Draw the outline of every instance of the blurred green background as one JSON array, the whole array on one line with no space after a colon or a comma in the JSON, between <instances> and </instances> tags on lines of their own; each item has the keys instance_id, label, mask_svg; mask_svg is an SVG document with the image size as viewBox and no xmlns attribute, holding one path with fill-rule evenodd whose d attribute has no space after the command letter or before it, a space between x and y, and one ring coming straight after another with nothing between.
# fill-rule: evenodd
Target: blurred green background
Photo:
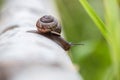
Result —
<instances>
[{"instance_id":1,"label":"blurred green background","mask_svg":"<svg viewBox=\"0 0 120 80\"><path fill-rule=\"evenodd\" d=\"M0 0L0 9L3 4L4 0Z\"/></svg>"},{"instance_id":2,"label":"blurred green background","mask_svg":"<svg viewBox=\"0 0 120 80\"><path fill-rule=\"evenodd\" d=\"M78 43L83 43L84 45L79 46L75 46L69 51L71 58L73 62L76 66L80 73L84 79L85 80L109 80L107 79L106 79L106 75L110 76L109 74L109 70L111 63L110 55L107 42L106 41L103 37L100 32L96 26L90 18L79 2L78 0L55 0L57 8L58 8L58 12L60 16L63 26L64 33L65 37L69 42ZM93 8L103 21L105 21L104 18L104 6L102 0L87 0Z\"/></svg>"}]
</instances>

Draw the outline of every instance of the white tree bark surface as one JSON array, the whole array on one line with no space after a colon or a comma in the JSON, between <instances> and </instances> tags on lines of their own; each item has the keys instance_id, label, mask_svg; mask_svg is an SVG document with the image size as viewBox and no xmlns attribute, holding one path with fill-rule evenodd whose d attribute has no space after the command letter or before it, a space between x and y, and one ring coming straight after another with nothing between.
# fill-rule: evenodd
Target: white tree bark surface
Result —
<instances>
[{"instance_id":1,"label":"white tree bark surface","mask_svg":"<svg viewBox=\"0 0 120 80\"><path fill-rule=\"evenodd\" d=\"M0 80L82 80L80 76L76 70L75 69L69 57L68 56L67 52L66 52L57 44L53 41L39 34L27 32L31 30L36 30L36 22L38 19L39 18L44 15L52 15L56 17L57 17L56 12L55 14L55 9L53 5L53 0L6 0L3 7L2 6L2 10L0 14Z\"/></svg>"}]
</instances>

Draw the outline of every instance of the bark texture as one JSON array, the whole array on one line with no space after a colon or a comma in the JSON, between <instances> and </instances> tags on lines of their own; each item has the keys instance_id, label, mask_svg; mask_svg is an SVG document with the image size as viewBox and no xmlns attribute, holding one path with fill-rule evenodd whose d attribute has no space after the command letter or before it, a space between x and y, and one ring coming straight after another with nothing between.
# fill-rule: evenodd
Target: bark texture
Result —
<instances>
[{"instance_id":1,"label":"bark texture","mask_svg":"<svg viewBox=\"0 0 120 80\"><path fill-rule=\"evenodd\" d=\"M36 30L35 24L38 18L42 16L47 14L51 15L56 16L55 11L53 4L53 0L6 0L0 14L0 80L82 80L80 76L79 76L66 52L57 44L53 41L39 34L28 32L31 30Z\"/></svg>"}]
</instances>

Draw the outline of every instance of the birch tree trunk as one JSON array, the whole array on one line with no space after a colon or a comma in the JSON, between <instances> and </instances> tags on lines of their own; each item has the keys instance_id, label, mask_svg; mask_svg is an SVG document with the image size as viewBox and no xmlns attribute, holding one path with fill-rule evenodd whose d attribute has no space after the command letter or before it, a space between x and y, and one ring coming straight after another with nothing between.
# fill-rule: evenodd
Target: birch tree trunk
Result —
<instances>
[{"instance_id":1,"label":"birch tree trunk","mask_svg":"<svg viewBox=\"0 0 120 80\"><path fill-rule=\"evenodd\" d=\"M27 32L31 30L36 30L35 24L38 18L42 16L47 14L52 15L57 17L55 13L55 10L53 4L53 0L6 0L2 9L0 16L0 80L82 80L80 76L79 76L66 52L57 44L53 41L39 34L31 33Z\"/></svg>"}]
</instances>

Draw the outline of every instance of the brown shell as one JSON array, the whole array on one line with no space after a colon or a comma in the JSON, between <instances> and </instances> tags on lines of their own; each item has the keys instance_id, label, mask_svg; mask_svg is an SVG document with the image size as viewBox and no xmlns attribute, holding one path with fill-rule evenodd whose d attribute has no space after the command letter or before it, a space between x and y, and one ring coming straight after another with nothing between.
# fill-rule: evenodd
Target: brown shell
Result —
<instances>
[{"instance_id":1,"label":"brown shell","mask_svg":"<svg viewBox=\"0 0 120 80\"><path fill-rule=\"evenodd\" d=\"M61 33L61 27L59 23L58 25L58 22L55 18L50 15L46 15L44 16L39 19L38 20L36 24L37 28L39 33L49 33L50 32L54 34L58 34L57 35Z\"/></svg>"}]
</instances>

